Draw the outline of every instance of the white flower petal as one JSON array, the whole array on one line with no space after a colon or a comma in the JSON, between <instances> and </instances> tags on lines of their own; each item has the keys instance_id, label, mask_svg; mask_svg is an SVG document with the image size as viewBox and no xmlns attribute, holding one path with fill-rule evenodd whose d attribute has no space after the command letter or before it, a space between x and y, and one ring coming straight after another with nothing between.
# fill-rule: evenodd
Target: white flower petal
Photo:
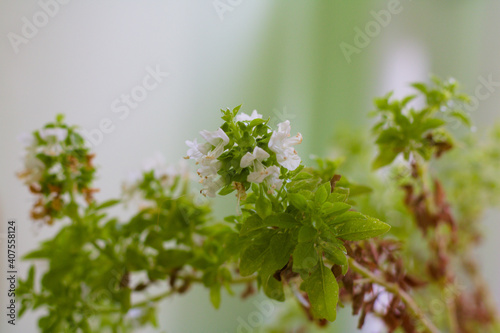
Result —
<instances>
[{"instance_id":1,"label":"white flower petal","mask_svg":"<svg viewBox=\"0 0 500 333\"><path fill-rule=\"evenodd\" d=\"M229 139L226 133L220 128L213 132L212 132L204 130L200 132L200 135L208 142L214 146L217 146L221 141L225 143L223 144L226 145L229 141Z\"/></svg>"},{"instance_id":2,"label":"white flower petal","mask_svg":"<svg viewBox=\"0 0 500 333\"><path fill-rule=\"evenodd\" d=\"M247 181L254 183L262 183L269 174L269 173L264 170L260 170L262 171L254 171L249 174L247 178Z\"/></svg>"},{"instance_id":3,"label":"white flower petal","mask_svg":"<svg viewBox=\"0 0 500 333\"><path fill-rule=\"evenodd\" d=\"M259 147L255 147L253 153L253 155L256 160L261 161L261 162L270 157L269 153L266 152L266 151Z\"/></svg>"},{"instance_id":4,"label":"white flower petal","mask_svg":"<svg viewBox=\"0 0 500 333\"><path fill-rule=\"evenodd\" d=\"M196 137L193 141L189 141L189 140L185 141L186 145L190 148L187 152L187 157L193 159L198 159L206 155L212 146L210 143L206 143L202 145L198 143Z\"/></svg>"},{"instance_id":5,"label":"white flower petal","mask_svg":"<svg viewBox=\"0 0 500 333\"><path fill-rule=\"evenodd\" d=\"M242 158L240 162L240 167L244 168L250 166L254 160L261 162L270 157L269 153L266 152L266 151L259 147L255 147L253 153L251 153L247 152Z\"/></svg>"},{"instance_id":6,"label":"white flower petal","mask_svg":"<svg viewBox=\"0 0 500 333\"><path fill-rule=\"evenodd\" d=\"M271 193L275 191L273 190L278 190L282 187L283 181L283 180L279 178L280 174L280 169L276 166L271 166L269 172L270 170L270 174L266 179L266 183L268 186L268 192Z\"/></svg>"},{"instance_id":7,"label":"white flower petal","mask_svg":"<svg viewBox=\"0 0 500 333\"><path fill-rule=\"evenodd\" d=\"M40 136L43 140L47 140L50 137L54 137L59 141L64 141L67 137L68 132L67 129L61 128L44 128L46 129L41 129L39 132Z\"/></svg>"},{"instance_id":8,"label":"white flower petal","mask_svg":"<svg viewBox=\"0 0 500 333\"><path fill-rule=\"evenodd\" d=\"M214 179L214 177L209 177L209 178L202 180L204 186L201 192L203 195L211 197L215 197L217 193L224 185L223 181L219 178L218 179Z\"/></svg>"},{"instance_id":9,"label":"white flower petal","mask_svg":"<svg viewBox=\"0 0 500 333\"><path fill-rule=\"evenodd\" d=\"M260 114L255 110L254 110L251 115L244 113L243 112L239 114L235 117L235 121L239 122L246 121L251 121L255 119L262 119L262 115Z\"/></svg>"},{"instance_id":10,"label":"white flower petal","mask_svg":"<svg viewBox=\"0 0 500 333\"><path fill-rule=\"evenodd\" d=\"M299 132L295 137L290 137L290 132L291 128L288 120L278 125L278 131L274 131L271 137L268 145L271 150L276 153L276 156L278 163L289 170L295 170L300 164L301 160L296 152L293 147L294 146L302 142L302 136Z\"/></svg>"},{"instance_id":11,"label":"white flower petal","mask_svg":"<svg viewBox=\"0 0 500 333\"><path fill-rule=\"evenodd\" d=\"M296 152L292 149L287 149L281 154L277 154L277 159L278 163L287 169L291 171L295 170L300 164L301 160L301 159Z\"/></svg>"},{"instance_id":12,"label":"white flower petal","mask_svg":"<svg viewBox=\"0 0 500 333\"><path fill-rule=\"evenodd\" d=\"M252 153L248 152L242 157L242 158L240 162L240 166L241 168L245 168L251 165L255 158Z\"/></svg>"}]
</instances>

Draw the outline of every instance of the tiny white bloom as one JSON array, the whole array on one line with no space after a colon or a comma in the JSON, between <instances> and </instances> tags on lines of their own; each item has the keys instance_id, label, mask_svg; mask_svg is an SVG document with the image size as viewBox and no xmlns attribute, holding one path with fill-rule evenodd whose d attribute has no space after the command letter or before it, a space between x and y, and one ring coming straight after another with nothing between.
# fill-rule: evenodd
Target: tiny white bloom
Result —
<instances>
[{"instance_id":1,"label":"tiny white bloom","mask_svg":"<svg viewBox=\"0 0 500 333\"><path fill-rule=\"evenodd\" d=\"M207 143L203 144L198 144L196 137L192 142L188 140L184 143L190 148L187 152L187 158L194 159L198 159L202 157L207 154L211 147L211 144Z\"/></svg>"},{"instance_id":2,"label":"tiny white bloom","mask_svg":"<svg viewBox=\"0 0 500 333\"><path fill-rule=\"evenodd\" d=\"M255 119L262 119L262 115L260 114L255 110L254 110L251 115L249 115L245 113L241 113L236 116L235 119L238 122L247 121L251 121Z\"/></svg>"},{"instance_id":3,"label":"tiny white bloom","mask_svg":"<svg viewBox=\"0 0 500 333\"><path fill-rule=\"evenodd\" d=\"M199 176L203 178L206 178L212 176L216 176L221 166L221 162L215 159L202 159L201 164L200 162L201 166L197 171Z\"/></svg>"},{"instance_id":4,"label":"tiny white bloom","mask_svg":"<svg viewBox=\"0 0 500 333\"><path fill-rule=\"evenodd\" d=\"M220 145L223 141L224 145L228 144L229 140L229 138L225 132L220 128L215 131L211 132L206 130L201 131L200 134L205 140L211 144L211 145L216 146Z\"/></svg>"},{"instance_id":5,"label":"tiny white bloom","mask_svg":"<svg viewBox=\"0 0 500 333\"><path fill-rule=\"evenodd\" d=\"M278 175L279 173L279 169L277 166L265 167L265 166L261 164L257 164L256 170L252 172L248 175L247 179L249 182L258 183L262 183L265 179L273 174L278 170Z\"/></svg>"},{"instance_id":6,"label":"tiny white bloom","mask_svg":"<svg viewBox=\"0 0 500 333\"><path fill-rule=\"evenodd\" d=\"M200 168L197 170L198 174L201 178L200 182L201 182L205 185L201 192L206 196L215 196L216 192L224 185L221 179L214 180L222 164L218 159L224 151L224 146L229 143L229 138L225 132L220 128L212 132L204 130L200 132L200 135L208 142L202 145L197 143L196 139L192 141L185 141L189 148L186 158L195 159Z\"/></svg>"},{"instance_id":7,"label":"tiny white bloom","mask_svg":"<svg viewBox=\"0 0 500 333\"><path fill-rule=\"evenodd\" d=\"M24 166L25 170L20 174L26 185L30 185L36 183L37 183L41 180L45 166L43 162L35 156L35 151L30 151L25 155L24 162Z\"/></svg>"},{"instance_id":8,"label":"tiny white bloom","mask_svg":"<svg viewBox=\"0 0 500 333\"><path fill-rule=\"evenodd\" d=\"M269 176L267 177L265 181L268 186L268 193L273 193L275 189L276 190L277 190L281 189L283 182L283 180L279 178L280 174L280 169L276 166L271 166L272 169Z\"/></svg>"},{"instance_id":9,"label":"tiny white bloom","mask_svg":"<svg viewBox=\"0 0 500 333\"><path fill-rule=\"evenodd\" d=\"M56 177L56 178L61 180L64 179L64 176L62 167L60 163L57 163L53 165L48 171L49 174L57 176Z\"/></svg>"},{"instance_id":10,"label":"tiny white bloom","mask_svg":"<svg viewBox=\"0 0 500 333\"><path fill-rule=\"evenodd\" d=\"M58 143L52 143L45 146L39 146L36 148L36 152L44 154L50 156L59 156L62 152L63 154L64 150L62 146Z\"/></svg>"},{"instance_id":11,"label":"tiny white bloom","mask_svg":"<svg viewBox=\"0 0 500 333\"><path fill-rule=\"evenodd\" d=\"M259 147L255 147L252 153L247 152L242 158L240 162L240 167L245 168L251 165L255 160L261 162L270 157L269 153L266 152L266 151Z\"/></svg>"},{"instance_id":12,"label":"tiny white bloom","mask_svg":"<svg viewBox=\"0 0 500 333\"><path fill-rule=\"evenodd\" d=\"M39 132L40 136L43 140L47 140L50 137L54 137L59 141L64 141L67 137L68 133L67 129L61 128L44 128L46 129L41 129Z\"/></svg>"},{"instance_id":13,"label":"tiny white bloom","mask_svg":"<svg viewBox=\"0 0 500 333\"><path fill-rule=\"evenodd\" d=\"M214 179L214 177L207 177L209 178L202 179L202 183L204 186L201 192L204 196L215 197L217 193L224 185L223 181L220 178Z\"/></svg>"},{"instance_id":14,"label":"tiny white bloom","mask_svg":"<svg viewBox=\"0 0 500 333\"><path fill-rule=\"evenodd\" d=\"M276 153L278 163L289 170L295 170L300 164L301 160L297 153L293 147L294 146L302 142L302 136L299 132L295 137L290 137L290 123L287 119L285 122L278 124L278 131L274 131L271 137L268 145L271 150Z\"/></svg>"}]
</instances>

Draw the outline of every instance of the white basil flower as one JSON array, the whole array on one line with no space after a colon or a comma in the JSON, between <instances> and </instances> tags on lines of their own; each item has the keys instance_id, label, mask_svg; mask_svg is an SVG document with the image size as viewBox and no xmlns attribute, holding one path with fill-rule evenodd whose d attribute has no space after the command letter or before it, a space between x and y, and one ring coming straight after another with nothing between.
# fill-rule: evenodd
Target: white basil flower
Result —
<instances>
[{"instance_id":1,"label":"white basil flower","mask_svg":"<svg viewBox=\"0 0 500 333\"><path fill-rule=\"evenodd\" d=\"M211 144L209 143L202 144L198 144L196 137L193 141L189 141L189 140L185 141L186 145L190 148L187 152L187 158L193 159L197 160L207 154L211 147Z\"/></svg>"},{"instance_id":2,"label":"white basil flower","mask_svg":"<svg viewBox=\"0 0 500 333\"><path fill-rule=\"evenodd\" d=\"M254 161L258 161L261 162L270 157L269 153L266 152L266 151L259 147L255 147L252 153L247 152L242 158L240 162L240 167L245 168L251 165Z\"/></svg>"},{"instance_id":3,"label":"white basil flower","mask_svg":"<svg viewBox=\"0 0 500 333\"><path fill-rule=\"evenodd\" d=\"M51 137L57 138L55 139L60 142L65 140L67 137L68 133L67 129L61 128L44 128L46 129L41 129L39 132L40 137L44 140L46 141Z\"/></svg>"},{"instance_id":4,"label":"white basil flower","mask_svg":"<svg viewBox=\"0 0 500 333\"><path fill-rule=\"evenodd\" d=\"M300 164L301 160L297 153L293 147L294 146L302 142L302 136L299 132L295 137L290 137L290 123L288 120L279 124L278 125L278 130L273 132L268 145L271 150L276 153L278 163L289 170L295 170Z\"/></svg>"},{"instance_id":5,"label":"white basil flower","mask_svg":"<svg viewBox=\"0 0 500 333\"><path fill-rule=\"evenodd\" d=\"M201 192L204 196L215 197L217 193L224 185L223 181L219 178L216 179L216 178L212 176L212 177L205 178L201 180L201 182L204 186L201 191Z\"/></svg>"},{"instance_id":6,"label":"white basil flower","mask_svg":"<svg viewBox=\"0 0 500 333\"><path fill-rule=\"evenodd\" d=\"M229 143L229 138L225 132L220 128L215 131L211 132L206 130L201 131L200 134L205 140L211 144L211 145L216 146L221 145L219 144L224 143L223 147L224 146Z\"/></svg>"},{"instance_id":7,"label":"white basil flower","mask_svg":"<svg viewBox=\"0 0 500 333\"><path fill-rule=\"evenodd\" d=\"M275 189L276 190L277 190L281 189L283 182L283 180L279 178L280 174L280 169L276 166L272 166L270 172L269 176L267 177L265 181L268 186L268 193L273 193Z\"/></svg>"},{"instance_id":8,"label":"white basil flower","mask_svg":"<svg viewBox=\"0 0 500 333\"><path fill-rule=\"evenodd\" d=\"M208 159L202 159L201 166L197 171L198 175L203 178L207 178L211 176L216 176L221 166L221 162L215 159L210 160Z\"/></svg>"},{"instance_id":9,"label":"white basil flower","mask_svg":"<svg viewBox=\"0 0 500 333\"><path fill-rule=\"evenodd\" d=\"M260 183L265 182L268 186L270 193L275 189L280 189L282 185L283 181L279 179L280 171L279 167L275 166L265 167L261 162L256 165L256 170L250 173L247 178L247 181L254 183Z\"/></svg>"},{"instance_id":10,"label":"white basil flower","mask_svg":"<svg viewBox=\"0 0 500 333\"><path fill-rule=\"evenodd\" d=\"M36 152L39 153L50 156L58 156L64 152L64 148L58 143L56 142L54 143L50 143L47 145L43 146L39 146L36 148Z\"/></svg>"},{"instance_id":11,"label":"white basil flower","mask_svg":"<svg viewBox=\"0 0 500 333\"><path fill-rule=\"evenodd\" d=\"M34 149L30 149L33 151L28 151L24 158L24 166L25 170L18 175L24 180L25 185L31 185L37 183L41 180L45 167L44 163L39 159L35 155Z\"/></svg>"},{"instance_id":12,"label":"white basil flower","mask_svg":"<svg viewBox=\"0 0 500 333\"><path fill-rule=\"evenodd\" d=\"M254 110L251 115L249 115L245 113L241 113L239 114L235 117L235 121L239 122L246 121L251 121L255 119L262 119L262 115L260 114L255 110Z\"/></svg>"},{"instance_id":13,"label":"white basil flower","mask_svg":"<svg viewBox=\"0 0 500 333\"><path fill-rule=\"evenodd\" d=\"M60 180L64 180L64 176L63 169L60 163L55 163L47 172L50 174L56 176L57 179Z\"/></svg>"}]
</instances>

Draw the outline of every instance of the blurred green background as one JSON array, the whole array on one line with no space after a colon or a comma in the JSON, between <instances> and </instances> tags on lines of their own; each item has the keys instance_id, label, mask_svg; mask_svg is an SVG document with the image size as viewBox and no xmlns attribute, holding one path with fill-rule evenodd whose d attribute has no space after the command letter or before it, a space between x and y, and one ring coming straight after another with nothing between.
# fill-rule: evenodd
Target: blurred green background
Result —
<instances>
[{"instance_id":1,"label":"blurred green background","mask_svg":"<svg viewBox=\"0 0 500 333\"><path fill-rule=\"evenodd\" d=\"M184 140L194 138L201 129L215 130L219 123L219 109L243 104L243 110L249 113L254 109L271 118L274 125L289 118L294 131L301 131L305 140L297 150L307 163L309 154L330 155L334 146L346 143L333 140L341 130L366 131L370 123L368 116L373 98L394 89L397 97L407 92L408 82L427 80L432 73L445 78L451 76L460 81L465 93L489 92L471 112L479 132L498 119L500 68L500 20L500 3L495 1L262 1L229 0L211 1L96 1L73 1L52 8L54 14L28 38L23 33L25 18L30 22L43 9L39 2L6 0L0 3L0 60L0 149L2 158L0 173L0 219L16 217L20 225L20 244L23 254L35 247L40 240L55 233L50 228L33 225L28 216L30 196L14 175L21 167L19 156L22 146L14 139L22 132L30 131L54 118L56 113L65 112L69 123L79 124L90 134L104 118L111 119L114 127L95 148L100 171L98 183L101 199L119 195L121 182L128 171L140 168L142 160L160 150L173 163L185 154ZM256 297L242 303L236 298L224 297L220 311L211 309L206 291L197 290L184 297L177 297L162 304L159 317L164 332L234 332L240 323L238 318L246 318L256 310ZM141 83L147 72L147 68L158 68L170 74L122 120L113 110L112 103ZM30 314L21 321L15 330L2 325L2 332L36 332L36 315ZM487 267L485 271L497 298L500 302L500 267ZM498 212L492 212L484 223L490 235L499 234ZM487 239L481 250L483 260L492 260L485 253L495 253L500 249L492 237ZM330 328L330 332L353 332L353 325L347 317ZM233 197L217 203L219 214L233 210ZM13 34L20 36L26 41L13 47ZM364 332L379 332L376 323L370 323ZM484 80L495 82L485 87Z\"/></svg>"}]
</instances>

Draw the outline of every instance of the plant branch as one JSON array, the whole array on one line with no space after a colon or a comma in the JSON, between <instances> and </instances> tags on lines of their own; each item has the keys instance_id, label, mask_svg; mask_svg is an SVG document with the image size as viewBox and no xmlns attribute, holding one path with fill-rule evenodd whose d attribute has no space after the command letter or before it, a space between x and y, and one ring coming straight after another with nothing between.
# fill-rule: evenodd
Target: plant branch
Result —
<instances>
[{"instance_id":1,"label":"plant branch","mask_svg":"<svg viewBox=\"0 0 500 333\"><path fill-rule=\"evenodd\" d=\"M257 277L256 275L250 275L250 276L234 278L230 281L226 281L232 284L243 284L255 281ZM202 278L192 275L180 275L175 278L177 278L183 280L188 280L192 282L203 282Z\"/></svg>"},{"instance_id":2,"label":"plant branch","mask_svg":"<svg viewBox=\"0 0 500 333\"><path fill-rule=\"evenodd\" d=\"M178 291L178 290L174 288L159 294L146 299L138 303L132 304L130 308L138 308L146 306L151 303L157 302L172 295ZM252 282L256 280L256 276L252 274L252 276L236 278L228 283L235 284L239 284ZM177 278L184 280L188 280L188 281L201 283L202 279L201 278L189 275L190 276L178 276ZM98 310L99 312L106 313L112 313L121 311L121 308L103 308Z\"/></svg>"},{"instance_id":3,"label":"plant branch","mask_svg":"<svg viewBox=\"0 0 500 333\"><path fill-rule=\"evenodd\" d=\"M349 266L355 271L372 282L377 284L383 287L388 291L401 298L401 299L409 309L414 316L424 325L428 332L433 333L439 333L439 330L430 320L409 294L397 285L386 281L365 268L354 260L353 258L348 257L349 262Z\"/></svg>"}]
</instances>

